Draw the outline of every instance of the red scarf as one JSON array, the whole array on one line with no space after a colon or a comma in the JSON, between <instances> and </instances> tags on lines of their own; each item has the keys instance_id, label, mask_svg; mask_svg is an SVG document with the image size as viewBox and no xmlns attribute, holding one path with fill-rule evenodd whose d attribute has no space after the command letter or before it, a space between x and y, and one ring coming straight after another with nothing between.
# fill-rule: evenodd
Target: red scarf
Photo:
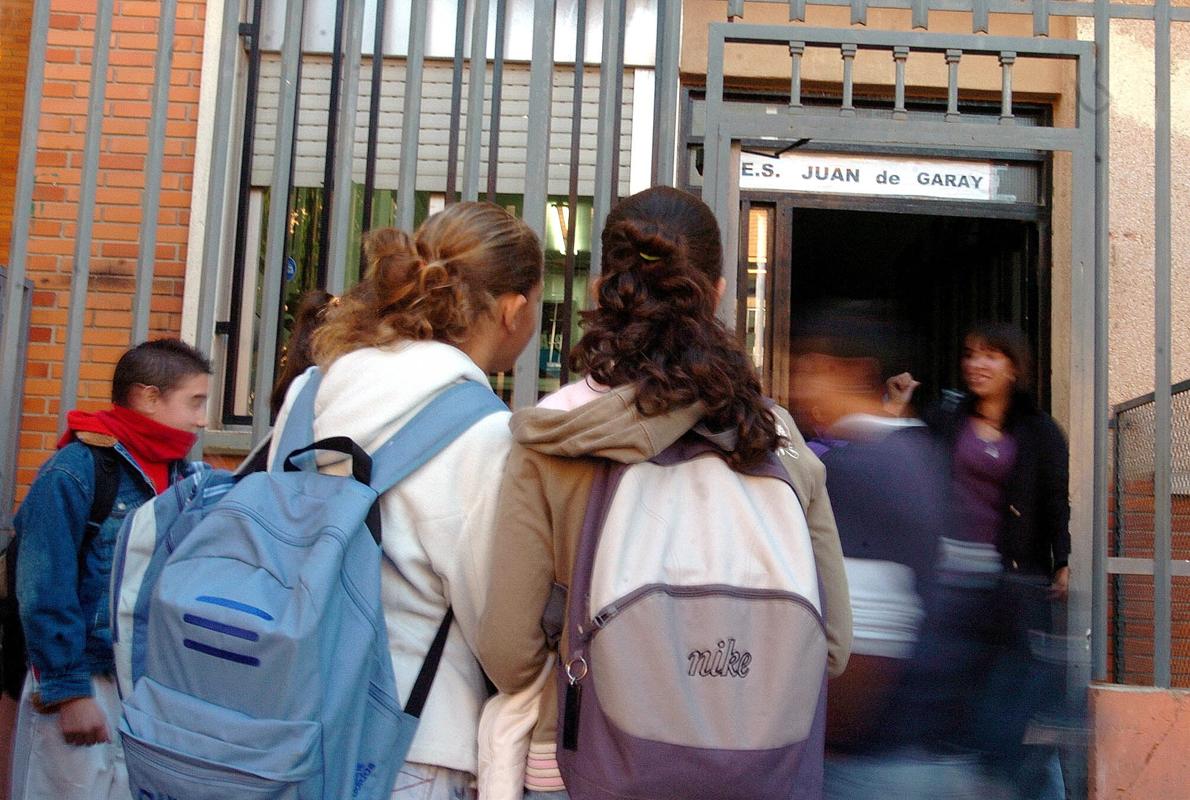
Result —
<instances>
[{"instance_id":1,"label":"red scarf","mask_svg":"<svg viewBox=\"0 0 1190 800\"><path fill-rule=\"evenodd\" d=\"M128 408L114 406L109 410L92 413L73 410L67 414L67 431L58 443L59 449L73 441L76 433L94 433L112 436L123 445L152 482L158 495L169 487L169 468L172 463L184 458L197 439L196 434L166 426Z\"/></svg>"}]
</instances>

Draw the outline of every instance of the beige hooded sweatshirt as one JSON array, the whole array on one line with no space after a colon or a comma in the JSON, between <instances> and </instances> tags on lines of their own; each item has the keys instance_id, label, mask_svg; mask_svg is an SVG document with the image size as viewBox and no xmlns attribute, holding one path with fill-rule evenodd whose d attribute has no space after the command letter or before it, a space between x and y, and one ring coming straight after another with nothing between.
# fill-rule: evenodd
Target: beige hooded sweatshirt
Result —
<instances>
[{"instance_id":1,"label":"beige hooded sweatshirt","mask_svg":"<svg viewBox=\"0 0 1190 800\"><path fill-rule=\"evenodd\" d=\"M601 391L580 380L545 399L540 406L515 413L510 422L514 440L500 494L495 531L491 543L492 571L479 632L478 653L487 673L502 693L514 694L535 684L550 653L541 622L554 583L569 586L588 498L600 458L631 464L651 459L698 424L705 410L698 404L655 417L645 417L635 406L632 386ZM825 488L825 469L795 428L786 411L777 408L778 426L789 445L779 452L805 513L825 601L829 675L836 676L845 669L851 647L852 621L843 558L831 506ZM553 753L557 713L556 682L547 679L533 735L531 754Z\"/></svg>"}]
</instances>

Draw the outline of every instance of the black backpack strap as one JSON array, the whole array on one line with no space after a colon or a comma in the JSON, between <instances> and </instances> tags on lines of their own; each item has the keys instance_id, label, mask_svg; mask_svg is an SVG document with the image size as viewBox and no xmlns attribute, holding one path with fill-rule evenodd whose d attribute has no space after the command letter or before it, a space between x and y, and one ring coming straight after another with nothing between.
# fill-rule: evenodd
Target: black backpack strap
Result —
<instances>
[{"instance_id":1,"label":"black backpack strap","mask_svg":"<svg viewBox=\"0 0 1190 800\"><path fill-rule=\"evenodd\" d=\"M92 454L94 462L94 493L86 530L80 550L84 550L103 523L110 515L117 495L119 479L119 455L113 447L106 447L87 445Z\"/></svg>"},{"instance_id":2,"label":"black backpack strap","mask_svg":"<svg viewBox=\"0 0 1190 800\"><path fill-rule=\"evenodd\" d=\"M405 713L415 718L419 718L424 708L441 660L451 626L453 622L453 608L448 608L446 613L427 654L404 709Z\"/></svg>"}]
</instances>

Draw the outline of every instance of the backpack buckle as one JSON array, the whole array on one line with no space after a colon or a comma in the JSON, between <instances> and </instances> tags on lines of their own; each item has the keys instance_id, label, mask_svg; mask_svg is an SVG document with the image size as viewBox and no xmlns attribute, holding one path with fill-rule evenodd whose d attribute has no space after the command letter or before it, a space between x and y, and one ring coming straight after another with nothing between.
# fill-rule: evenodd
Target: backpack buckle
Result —
<instances>
[{"instance_id":1,"label":"backpack buckle","mask_svg":"<svg viewBox=\"0 0 1190 800\"><path fill-rule=\"evenodd\" d=\"M575 685L588 675L589 667L584 657L579 656L570 660L565 666L565 671L570 685Z\"/></svg>"}]
</instances>

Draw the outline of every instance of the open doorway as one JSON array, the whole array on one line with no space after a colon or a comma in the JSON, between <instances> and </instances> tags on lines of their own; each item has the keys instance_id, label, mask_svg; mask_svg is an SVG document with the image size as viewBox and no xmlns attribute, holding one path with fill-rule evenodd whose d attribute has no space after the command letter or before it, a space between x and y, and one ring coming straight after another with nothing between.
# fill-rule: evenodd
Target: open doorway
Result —
<instances>
[{"instance_id":1,"label":"open doorway","mask_svg":"<svg viewBox=\"0 0 1190 800\"><path fill-rule=\"evenodd\" d=\"M1048 242L1042 222L1036 220L797 207L752 206L750 215L764 214L764 221L749 226L747 279L740 282L749 290L746 332L754 351L771 350L767 357L757 359L774 394L783 402L789 334L803 312L828 300L871 300L893 315L904 332L891 371L909 370L923 383L916 398L922 403L937 398L943 389L961 388L958 365L962 333L975 322L992 319L1013 322L1026 332L1037 356L1036 398L1043 407L1049 407L1049 301ZM774 226L770 249L754 238L766 231L766 224Z\"/></svg>"}]
</instances>

